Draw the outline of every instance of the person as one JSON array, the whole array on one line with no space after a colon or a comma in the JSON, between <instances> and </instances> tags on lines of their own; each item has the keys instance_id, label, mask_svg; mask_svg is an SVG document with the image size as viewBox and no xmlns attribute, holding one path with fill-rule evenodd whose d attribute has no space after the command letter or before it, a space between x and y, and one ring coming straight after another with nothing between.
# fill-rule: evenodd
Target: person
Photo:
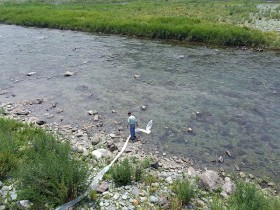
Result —
<instances>
[{"instance_id":1,"label":"person","mask_svg":"<svg viewBox=\"0 0 280 210\"><path fill-rule=\"evenodd\" d=\"M127 128L129 125L130 129L130 140L136 140L136 136L135 131L136 126L138 126L138 123L135 117L136 116L133 116L131 112L128 112L128 117L129 115L128 120Z\"/></svg>"}]
</instances>

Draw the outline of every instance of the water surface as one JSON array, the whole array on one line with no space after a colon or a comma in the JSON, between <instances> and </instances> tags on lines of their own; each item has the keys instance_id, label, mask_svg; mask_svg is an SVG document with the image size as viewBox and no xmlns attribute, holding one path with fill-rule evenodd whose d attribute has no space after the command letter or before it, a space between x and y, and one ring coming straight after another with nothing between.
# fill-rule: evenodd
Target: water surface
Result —
<instances>
[{"instance_id":1,"label":"water surface","mask_svg":"<svg viewBox=\"0 0 280 210\"><path fill-rule=\"evenodd\" d=\"M87 113L90 109L97 110L105 123L101 129L110 132L125 124L128 110L133 111L142 127L150 120L154 120L153 133L149 136L142 136L146 140L145 149L150 150L157 149L162 152L190 157L206 167L222 167L230 171L235 169L234 165L238 165L241 169L259 176L269 176L279 182L280 166L280 55L275 52L255 52L248 50L224 49L212 49L204 47L184 47L152 41L131 39L117 36L99 36L79 32L29 28L0 25L0 69L1 73L0 90L0 102L17 102L39 98L44 98L47 104L35 107L32 114L42 117L47 113L56 115L49 122L68 123L74 125L80 125L84 123L94 123ZM220 155L224 155L227 149L232 153L232 157L228 158L221 164L213 163ZM58 113L46 105L56 102L64 113ZM74 76L65 78L63 74L66 70L75 72ZM29 78L26 74L33 71L37 73ZM141 105L146 105L148 110L142 111ZM189 127L193 129L192 133L186 132ZM114 108L118 113L111 113ZM121 122L120 126L113 121ZM141 75L138 79L133 75Z\"/></svg>"}]
</instances>

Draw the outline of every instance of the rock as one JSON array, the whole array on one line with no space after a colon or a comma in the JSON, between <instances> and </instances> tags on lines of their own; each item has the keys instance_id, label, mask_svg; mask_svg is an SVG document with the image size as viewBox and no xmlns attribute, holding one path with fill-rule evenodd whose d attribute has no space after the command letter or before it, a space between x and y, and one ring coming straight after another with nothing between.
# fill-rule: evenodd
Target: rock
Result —
<instances>
[{"instance_id":1,"label":"rock","mask_svg":"<svg viewBox=\"0 0 280 210\"><path fill-rule=\"evenodd\" d=\"M170 204L167 196L161 196L159 199L159 204L163 209L167 209L168 208Z\"/></svg>"},{"instance_id":2,"label":"rock","mask_svg":"<svg viewBox=\"0 0 280 210\"><path fill-rule=\"evenodd\" d=\"M267 185L271 187L275 186L275 183L271 182L270 181Z\"/></svg>"},{"instance_id":3,"label":"rock","mask_svg":"<svg viewBox=\"0 0 280 210\"><path fill-rule=\"evenodd\" d=\"M208 170L204 172L199 176L199 185L206 190L210 191L211 192L221 186L222 181L221 177L219 177L218 173L216 171Z\"/></svg>"},{"instance_id":4,"label":"rock","mask_svg":"<svg viewBox=\"0 0 280 210\"><path fill-rule=\"evenodd\" d=\"M164 151L162 155L165 156L166 156L166 153Z\"/></svg>"},{"instance_id":5,"label":"rock","mask_svg":"<svg viewBox=\"0 0 280 210\"><path fill-rule=\"evenodd\" d=\"M74 72L68 71L67 70L64 74L65 77L73 76L74 74Z\"/></svg>"},{"instance_id":6,"label":"rock","mask_svg":"<svg viewBox=\"0 0 280 210\"><path fill-rule=\"evenodd\" d=\"M100 159L102 157L110 157L111 156L111 152L105 149L96 149L98 150L94 150L92 153L92 155L98 159Z\"/></svg>"},{"instance_id":7,"label":"rock","mask_svg":"<svg viewBox=\"0 0 280 210\"><path fill-rule=\"evenodd\" d=\"M205 206L205 204L201 199L197 199L196 202L197 206L201 207Z\"/></svg>"},{"instance_id":8,"label":"rock","mask_svg":"<svg viewBox=\"0 0 280 210\"><path fill-rule=\"evenodd\" d=\"M93 119L94 121L98 121L99 119L99 115L97 114L95 114Z\"/></svg>"},{"instance_id":9,"label":"rock","mask_svg":"<svg viewBox=\"0 0 280 210\"><path fill-rule=\"evenodd\" d=\"M173 180L170 176L166 178L165 181L170 184L174 183L173 182Z\"/></svg>"},{"instance_id":10,"label":"rock","mask_svg":"<svg viewBox=\"0 0 280 210\"><path fill-rule=\"evenodd\" d=\"M107 182L102 182L98 187L96 190L96 192L101 193L103 193L109 189L109 186Z\"/></svg>"},{"instance_id":11,"label":"rock","mask_svg":"<svg viewBox=\"0 0 280 210\"><path fill-rule=\"evenodd\" d=\"M134 206L138 205L139 203L140 202L136 199L132 199L131 202Z\"/></svg>"},{"instance_id":12,"label":"rock","mask_svg":"<svg viewBox=\"0 0 280 210\"><path fill-rule=\"evenodd\" d=\"M114 109L113 108L112 113L116 113L116 110Z\"/></svg>"},{"instance_id":13,"label":"rock","mask_svg":"<svg viewBox=\"0 0 280 210\"><path fill-rule=\"evenodd\" d=\"M27 111L19 111L14 114L18 115L27 115L31 112Z\"/></svg>"},{"instance_id":14,"label":"rock","mask_svg":"<svg viewBox=\"0 0 280 210\"><path fill-rule=\"evenodd\" d=\"M2 188L3 184L0 180L0 188Z\"/></svg>"},{"instance_id":15,"label":"rock","mask_svg":"<svg viewBox=\"0 0 280 210\"><path fill-rule=\"evenodd\" d=\"M146 110L146 106L144 105L142 105L141 108L141 110Z\"/></svg>"},{"instance_id":16,"label":"rock","mask_svg":"<svg viewBox=\"0 0 280 210\"><path fill-rule=\"evenodd\" d=\"M94 111L93 110L89 110L88 113L90 115L94 115Z\"/></svg>"},{"instance_id":17,"label":"rock","mask_svg":"<svg viewBox=\"0 0 280 210\"><path fill-rule=\"evenodd\" d=\"M4 205L0 205L0 210L6 210L6 207Z\"/></svg>"},{"instance_id":18,"label":"rock","mask_svg":"<svg viewBox=\"0 0 280 210\"><path fill-rule=\"evenodd\" d=\"M239 174L241 178L245 178L246 176L247 175L243 172L240 172Z\"/></svg>"},{"instance_id":19,"label":"rock","mask_svg":"<svg viewBox=\"0 0 280 210\"><path fill-rule=\"evenodd\" d=\"M223 156L220 156L218 160L218 162L223 163L224 161L224 160Z\"/></svg>"},{"instance_id":20,"label":"rock","mask_svg":"<svg viewBox=\"0 0 280 210\"><path fill-rule=\"evenodd\" d=\"M158 198L155 196L150 196L149 199L151 203L156 203L154 204L158 203Z\"/></svg>"},{"instance_id":21,"label":"rock","mask_svg":"<svg viewBox=\"0 0 280 210\"><path fill-rule=\"evenodd\" d=\"M120 196L119 194L115 194L113 197L114 200L118 200Z\"/></svg>"},{"instance_id":22,"label":"rock","mask_svg":"<svg viewBox=\"0 0 280 210\"><path fill-rule=\"evenodd\" d=\"M39 98L38 98L31 103L35 104L42 104L44 100Z\"/></svg>"},{"instance_id":23,"label":"rock","mask_svg":"<svg viewBox=\"0 0 280 210\"><path fill-rule=\"evenodd\" d=\"M95 125L98 127L103 127L103 123L101 122L100 122Z\"/></svg>"},{"instance_id":24,"label":"rock","mask_svg":"<svg viewBox=\"0 0 280 210\"><path fill-rule=\"evenodd\" d=\"M26 209L30 209L33 204L31 204L33 203L28 200L22 200L18 202L19 207Z\"/></svg>"},{"instance_id":25,"label":"rock","mask_svg":"<svg viewBox=\"0 0 280 210\"><path fill-rule=\"evenodd\" d=\"M224 191L223 191L219 194L224 198L228 198L230 196Z\"/></svg>"},{"instance_id":26,"label":"rock","mask_svg":"<svg viewBox=\"0 0 280 210\"><path fill-rule=\"evenodd\" d=\"M113 133L111 133L108 135L112 138L120 138L122 136L119 136Z\"/></svg>"},{"instance_id":27,"label":"rock","mask_svg":"<svg viewBox=\"0 0 280 210\"><path fill-rule=\"evenodd\" d=\"M128 198L128 197L125 193L122 197L123 200L127 200Z\"/></svg>"},{"instance_id":28,"label":"rock","mask_svg":"<svg viewBox=\"0 0 280 210\"><path fill-rule=\"evenodd\" d=\"M226 150L228 151L225 151L226 155L229 157L231 157L232 156L230 152L231 151Z\"/></svg>"},{"instance_id":29,"label":"rock","mask_svg":"<svg viewBox=\"0 0 280 210\"><path fill-rule=\"evenodd\" d=\"M118 147L114 144L112 144L109 146L109 150L112 152L116 151L117 149L118 151Z\"/></svg>"},{"instance_id":30,"label":"rock","mask_svg":"<svg viewBox=\"0 0 280 210\"><path fill-rule=\"evenodd\" d=\"M188 169L188 173L189 177L193 178L197 176L197 173L193 167L189 167Z\"/></svg>"},{"instance_id":31,"label":"rock","mask_svg":"<svg viewBox=\"0 0 280 210\"><path fill-rule=\"evenodd\" d=\"M252 179L254 179L254 175L252 174L248 174L248 177Z\"/></svg>"},{"instance_id":32,"label":"rock","mask_svg":"<svg viewBox=\"0 0 280 210\"><path fill-rule=\"evenodd\" d=\"M192 133L193 131L193 129L189 127L187 130L187 132Z\"/></svg>"},{"instance_id":33,"label":"rock","mask_svg":"<svg viewBox=\"0 0 280 210\"><path fill-rule=\"evenodd\" d=\"M235 189L235 184L233 183L229 177L225 177L225 183L221 186L223 187L221 187L224 192L229 195L232 194Z\"/></svg>"},{"instance_id":34,"label":"rock","mask_svg":"<svg viewBox=\"0 0 280 210\"><path fill-rule=\"evenodd\" d=\"M47 123L46 121L42 120L38 120L37 119L36 124L41 125L43 125Z\"/></svg>"},{"instance_id":35,"label":"rock","mask_svg":"<svg viewBox=\"0 0 280 210\"><path fill-rule=\"evenodd\" d=\"M92 145L98 145L96 144L100 143L100 138L98 137L90 137L90 138Z\"/></svg>"},{"instance_id":36,"label":"rock","mask_svg":"<svg viewBox=\"0 0 280 210\"><path fill-rule=\"evenodd\" d=\"M155 163L151 163L150 166L155 169L158 169L159 165L159 162L157 160Z\"/></svg>"},{"instance_id":37,"label":"rock","mask_svg":"<svg viewBox=\"0 0 280 210\"><path fill-rule=\"evenodd\" d=\"M239 172L240 169L238 165L235 165L236 170L238 170Z\"/></svg>"},{"instance_id":38,"label":"rock","mask_svg":"<svg viewBox=\"0 0 280 210\"><path fill-rule=\"evenodd\" d=\"M35 72L30 72L25 75L27 76L31 76L37 73Z\"/></svg>"},{"instance_id":39,"label":"rock","mask_svg":"<svg viewBox=\"0 0 280 210\"><path fill-rule=\"evenodd\" d=\"M123 126L119 126L118 129L118 131L123 131L124 129L124 127Z\"/></svg>"},{"instance_id":40,"label":"rock","mask_svg":"<svg viewBox=\"0 0 280 210\"><path fill-rule=\"evenodd\" d=\"M134 78L138 79L140 76L141 75L134 75Z\"/></svg>"}]
</instances>

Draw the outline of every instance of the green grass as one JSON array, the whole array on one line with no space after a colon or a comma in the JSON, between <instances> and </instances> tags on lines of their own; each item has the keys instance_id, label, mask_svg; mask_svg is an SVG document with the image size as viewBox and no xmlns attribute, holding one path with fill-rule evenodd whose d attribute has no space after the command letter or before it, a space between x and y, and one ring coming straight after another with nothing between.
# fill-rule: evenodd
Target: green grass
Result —
<instances>
[{"instance_id":1,"label":"green grass","mask_svg":"<svg viewBox=\"0 0 280 210\"><path fill-rule=\"evenodd\" d=\"M34 209L40 209L44 207L47 202L51 206L55 206L66 202L72 199L78 195L80 191L85 189L87 173L87 168L84 162L79 161L69 155L71 151L69 144L61 143L52 135L45 132L44 130L31 125L21 123L10 119L0 118L0 177L2 181L10 177L12 177L20 182L17 187L19 199L27 199L34 203Z\"/></svg>"},{"instance_id":2,"label":"green grass","mask_svg":"<svg viewBox=\"0 0 280 210\"><path fill-rule=\"evenodd\" d=\"M255 184L251 183L247 183L243 181L239 180L241 181L238 181L236 186L236 190L229 200L229 210L242 210L246 209L255 210L275 210L279 209L280 204L280 200L275 197L267 197Z\"/></svg>"},{"instance_id":3,"label":"green grass","mask_svg":"<svg viewBox=\"0 0 280 210\"><path fill-rule=\"evenodd\" d=\"M121 162L114 166L113 167L111 171L113 180L116 185L119 186L124 186L130 184L132 181L132 176L133 170L131 165L128 160L129 159L125 159L125 160Z\"/></svg>"},{"instance_id":4,"label":"green grass","mask_svg":"<svg viewBox=\"0 0 280 210\"><path fill-rule=\"evenodd\" d=\"M178 199L180 200L182 205L186 205L190 203L192 198L196 197L195 196L195 193L193 185L188 181L190 180L185 179L184 180L180 180L176 182L175 181L174 187L174 191L177 195Z\"/></svg>"},{"instance_id":5,"label":"green grass","mask_svg":"<svg viewBox=\"0 0 280 210\"><path fill-rule=\"evenodd\" d=\"M52 0L41 3L35 1L17 4L15 3L5 3L0 6L0 23L13 24L42 27L77 30L91 32L98 32L159 39L167 39L227 46L258 46L280 48L279 41L272 43L280 38L276 33L269 36L264 32L259 31L255 29L241 26L249 17L249 13L257 13L256 1L208 1L204 0L196 1L192 0L144 1L117 1L126 3L121 4L111 1L93 1L56 1L60 4L54 4Z\"/></svg>"}]
</instances>

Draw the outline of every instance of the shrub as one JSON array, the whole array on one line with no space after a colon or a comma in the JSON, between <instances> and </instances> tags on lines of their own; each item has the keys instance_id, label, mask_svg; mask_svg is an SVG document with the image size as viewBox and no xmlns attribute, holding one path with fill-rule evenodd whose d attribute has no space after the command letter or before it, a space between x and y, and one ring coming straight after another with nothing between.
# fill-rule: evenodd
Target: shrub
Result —
<instances>
[{"instance_id":1,"label":"shrub","mask_svg":"<svg viewBox=\"0 0 280 210\"><path fill-rule=\"evenodd\" d=\"M184 179L186 180L180 180L176 182L175 181L174 190L182 204L188 204L195 195L194 188L189 181L189 180Z\"/></svg>"},{"instance_id":2,"label":"shrub","mask_svg":"<svg viewBox=\"0 0 280 210\"><path fill-rule=\"evenodd\" d=\"M265 196L264 195L255 185L251 183L247 183L243 181L238 181L236 185L236 190L234 194L231 197L229 201L229 209L232 210L242 210L246 209L255 210L261 210L259 209L265 210L269 210L269 203Z\"/></svg>"},{"instance_id":3,"label":"shrub","mask_svg":"<svg viewBox=\"0 0 280 210\"><path fill-rule=\"evenodd\" d=\"M51 207L68 201L76 197L79 192L84 189L87 175L87 168L84 162L79 161L70 156L70 146L71 145L59 142L53 135L47 133L42 129L26 124L20 123L15 120L0 118L0 176L4 178L11 175L17 180L19 180L18 193L19 199L27 199L33 202L35 209L43 209L46 203Z\"/></svg>"},{"instance_id":4,"label":"shrub","mask_svg":"<svg viewBox=\"0 0 280 210\"><path fill-rule=\"evenodd\" d=\"M128 160L129 159L125 159L125 160L113 167L112 172L112 176L114 183L118 186L122 186L130 184L132 180L132 168Z\"/></svg>"}]
</instances>

